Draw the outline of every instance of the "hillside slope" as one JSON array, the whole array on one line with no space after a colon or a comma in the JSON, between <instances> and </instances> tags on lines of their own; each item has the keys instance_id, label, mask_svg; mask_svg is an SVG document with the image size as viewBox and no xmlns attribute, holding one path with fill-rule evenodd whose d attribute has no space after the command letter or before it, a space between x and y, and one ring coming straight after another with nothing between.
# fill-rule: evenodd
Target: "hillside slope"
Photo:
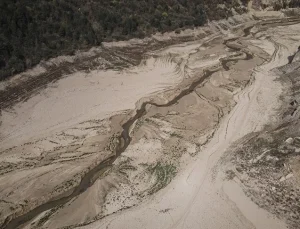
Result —
<instances>
[{"instance_id":1,"label":"hillside slope","mask_svg":"<svg viewBox=\"0 0 300 229\"><path fill-rule=\"evenodd\" d=\"M238 13L242 13L246 11L247 0L240 1L236 0L156 0L144 1L130 0L126 1L122 0L55 0L51 1L43 0L4 0L0 2L0 22L1 26L0 35L0 81L13 74L20 72L37 64L42 60L64 54L72 54L75 50L89 48L93 46L98 45L104 40L120 40L127 39L131 37L142 37L148 34L158 31L164 32L190 26L201 26L209 19L218 19L225 18L233 14L233 9Z\"/></svg>"}]
</instances>

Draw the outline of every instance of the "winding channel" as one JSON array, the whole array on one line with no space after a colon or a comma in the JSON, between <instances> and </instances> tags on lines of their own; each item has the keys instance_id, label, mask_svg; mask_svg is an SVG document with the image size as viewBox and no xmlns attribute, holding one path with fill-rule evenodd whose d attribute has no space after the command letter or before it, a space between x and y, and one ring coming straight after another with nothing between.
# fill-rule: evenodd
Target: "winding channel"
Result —
<instances>
[{"instance_id":1,"label":"winding channel","mask_svg":"<svg viewBox=\"0 0 300 229\"><path fill-rule=\"evenodd\" d=\"M31 220L43 212L56 207L62 206L68 202L73 198L85 192L88 188L92 186L97 179L92 179L96 174L112 165L115 160L127 149L131 142L131 138L129 132L131 127L135 122L146 114L146 106L149 105L160 107L167 107L173 105L178 102L181 98L193 92L195 88L201 84L207 79L214 73L220 70L219 68L216 68L212 70L204 70L204 73L201 78L191 83L189 87L184 89L170 101L164 104L159 104L147 101L143 103L139 109L137 110L135 115L122 125L123 130L118 139L118 144L115 150L115 155L102 162L96 166L88 172L83 176L80 183L76 186L71 194L60 198L55 200L51 200L33 209L28 212L13 219L9 217L6 218L5 222L1 225L0 229L14 229L19 228L23 225ZM224 41L224 45L233 50L244 53L247 57L243 57L243 55L236 56L234 59L229 57L228 58L220 59L220 63L224 70L228 72L229 68L226 64L231 61L242 60L249 60L253 58L253 55L249 53L234 45L232 45L229 43L236 40L240 38L236 38L232 38ZM251 26L244 29L244 38L250 34L250 31L253 26Z\"/></svg>"}]
</instances>

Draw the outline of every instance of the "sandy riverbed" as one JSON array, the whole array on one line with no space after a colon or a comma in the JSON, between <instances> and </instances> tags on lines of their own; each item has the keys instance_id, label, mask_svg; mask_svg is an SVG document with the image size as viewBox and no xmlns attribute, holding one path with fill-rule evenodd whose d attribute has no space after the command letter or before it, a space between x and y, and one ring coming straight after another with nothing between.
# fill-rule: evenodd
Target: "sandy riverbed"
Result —
<instances>
[{"instance_id":1,"label":"sandy riverbed","mask_svg":"<svg viewBox=\"0 0 300 229\"><path fill-rule=\"evenodd\" d=\"M121 131L121 124L135 113L133 109L148 100L158 104L165 104L198 79L206 75L205 70L209 69L213 72L187 94L168 106L147 105L146 114L136 121L131 128L131 144L102 174L95 174L93 185L70 201L40 214L25 228L61 228L65 226L81 226L85 228L276 228L286 228L285 223L253 203L244 193L238 180L227 180L219 160L232 143L249 133L260 130L266 125L277 120L278 99L282 92L282 86L272 69L287 63L288 58L298 45L294 41L299 38L300 24L261 28L258 22L251 22L248 17L236 19L224 30L224 23L219 31L217 22L199 32L192 32L193 36L206 35L168 46L144 54L140 64L118 70L94 70L71 73L48 86L26 101L15 104L12 108L2 110L0 131L1 149L0 205L2 210L1 221L13 213L20 215L60 194L68 195L79 182L81 177L91 168L113 154L118 141L116 137ZM110 45L121 48L142 44L131 41L130 45L122 43ZM243 29L250 25L254 26L249 36L243 37ZM225 46L224 40L235 37L230 46ZM224 59L230 60L225 66L221 64ZM188 33L180 36L191 37ZM246 57L251 52L251 58Z\"/></svg>"}]
</instances>

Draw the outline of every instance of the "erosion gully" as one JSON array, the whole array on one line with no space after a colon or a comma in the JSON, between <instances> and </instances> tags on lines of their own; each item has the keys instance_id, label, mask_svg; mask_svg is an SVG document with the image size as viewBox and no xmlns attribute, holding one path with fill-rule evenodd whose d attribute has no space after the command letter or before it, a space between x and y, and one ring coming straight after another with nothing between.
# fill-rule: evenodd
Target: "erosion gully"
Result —
<instances>
[{"instance_id":1,"label":"erosion gully","mask_svg":"<svg viewBox=\"0 0 300 229\"><path fill-rule=\"evenodd\" d=\"M131 138L129 132L130 128L135 122L146 114L146 106L149 105L160 107L167 107L172 105L176 103L183 97L193 92L195 88L201 84L207 79L215 72L219 71L218 67L217 69L213 70L205 70L203 76L197 80L191 83L189 87L183 90L176 96L171 100L164 104L159 104L151 102L144 102L138 110L137 110L135 115L122 125L123 130L118 138L119 142L115 150L115 154L106 160L97 165L83 176L80 183L75 187L73 191L70 195L61 197L61 198L49 201L33 209L28 212L13 219L11 217L7 217L5 221L0 228L3 229L12 229L21 228L24 224L28 222L43 212L50 209L61 206L65 204L75 197L85 192L88 188L92 186L96 179L92 179L95 175L111 166L114 162L127 148L131 142ZM235 61L239 59L249 60L253 58L252 54L249 53L234 45L230 45L230 42L237 40L239 38L232 38L223 42L227 47L236 51L242 52L246 54L246 58L241 58L237 57L234 59L221 59L220 62L226 72L229 68L226 64L231 61ZM250 31L253 26L251 26L244 29L244 38L250 34Z\"/></svg>"}]
</instances>

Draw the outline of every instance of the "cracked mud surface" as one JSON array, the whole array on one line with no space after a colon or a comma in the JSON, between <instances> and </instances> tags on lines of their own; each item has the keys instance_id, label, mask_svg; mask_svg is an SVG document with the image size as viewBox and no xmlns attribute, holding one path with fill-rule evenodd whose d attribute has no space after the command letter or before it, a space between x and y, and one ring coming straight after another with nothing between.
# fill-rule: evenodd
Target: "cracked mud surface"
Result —
<instances>
[{"instance_id":1,"label":"cracked mud surface","mask_svg":"<svg viewBox=\"0 0 300 229\"><path fill-rule=\"evenodd\" d=\"M46 84L42 81L38 91L30 90L25 96L17 94L10 104L1 99L3 106L0 131L1 144L0 181L0 199L2 228L15 228L19 226L26 228L121 228L126 218L126 227L137 228L142 226L148 228L194 228L200 224L207 228L223 226L230 228L263 228L267 227L286 228L286 224L270 217L264 208L293 225L298 210L289 217L258 203L259 198L242 185L246 194L251 193L260 207L260 218L269 220L255 222L251 213L258 207L241 194L248 210L244 211L232 193L240 193L239 188L229 183L238 180L230 168L221 174L216 166L224 151L235 141L254 131L260 131L271 120L275 122L280 120L276 112L281 107L277 100L282 92L284 84L276 79L277 75L271 69L285 64L295 45L293 41L299 35L299 26L296 19L277 21L276 27L270 19L270 26L247 17L233 19L232 23L222 22L174 38L155 37L156 42L150 41L143 43L107 45L106 50L113 54L111 59L103 56L85 69L86 73L80 75L80 68L73 59L71 72L49 84L47 89L42 89ZM60 110L59 115L53 118L47 107L48 103L53 105L53 114ZM225 213L216 221L212 219L215 211ZM116 68L112 70L100 64L105 62ZM25 117L26 110L34 109L30 117ZM120 69L114 60L122 62ZM8 92L13 86L5 86Z\"/></svg>"}]
</instances>

